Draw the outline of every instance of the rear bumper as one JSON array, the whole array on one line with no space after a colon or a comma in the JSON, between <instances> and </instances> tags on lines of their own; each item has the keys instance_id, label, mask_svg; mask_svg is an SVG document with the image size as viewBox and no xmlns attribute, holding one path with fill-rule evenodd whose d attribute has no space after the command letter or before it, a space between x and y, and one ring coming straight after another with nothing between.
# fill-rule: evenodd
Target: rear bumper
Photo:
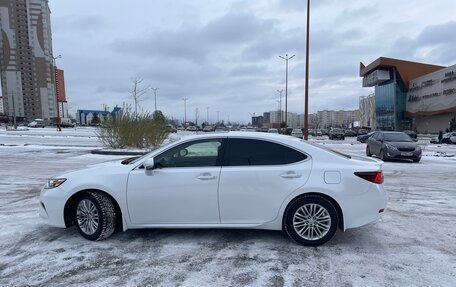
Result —
<instances>
[{"instance_id":1,"label":"rear bumper","mask_svg":"<svg viewBox=\"0 0 456 287\"><path fill-rule=\"evenodd\" d=\"M379 220L387 206L388 196L382 184L380 185L374 185L366 192L360 195L354 196L348 199L344 200L343 204L344 226L344 230L347 229L359 227Z\"/></svg>"}]
</instances>

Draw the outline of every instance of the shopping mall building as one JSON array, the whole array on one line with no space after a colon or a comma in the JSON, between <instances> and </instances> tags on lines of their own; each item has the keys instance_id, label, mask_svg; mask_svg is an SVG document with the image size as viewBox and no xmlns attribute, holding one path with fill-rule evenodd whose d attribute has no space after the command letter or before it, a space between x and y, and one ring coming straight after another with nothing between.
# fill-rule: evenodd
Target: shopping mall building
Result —
<instances>
[{"instance_id":1,"label":"shopping mall building","mask_svg":"<svg viewBox=\"0 0 456 287\"><path fill-rule=\"evenodd\" d=\"M456 65L446 67L381 57L366 66L360 62L360 75L363 79L363 87L375 87L375 127L384 130L416 130L420 133L436 133L440 130L444 131L450 127L450 121L456 117Z\"/></svg>"}]
</instances>

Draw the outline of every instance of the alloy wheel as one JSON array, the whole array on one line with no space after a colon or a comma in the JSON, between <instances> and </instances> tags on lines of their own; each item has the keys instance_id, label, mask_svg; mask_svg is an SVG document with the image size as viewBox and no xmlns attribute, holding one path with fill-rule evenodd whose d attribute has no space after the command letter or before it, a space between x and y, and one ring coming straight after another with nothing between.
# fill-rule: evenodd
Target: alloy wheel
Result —
<instances>
[{"instance_id":1,"label":"alloy wheel","mask_svg":"<svg viewBox=\"0 0 456 287\"><path fill-rule=\"evenodd\" d=\"M99 216L98 211L95 205L91 200L87 199L83 199L78 203L76 212L77 220L78 225L82 231L88 235L92 235L97 231L99 224Z\"/></svg>"},{"instance_id":2,"label":"alloy wheel","mask_svg":"<svg viewBox=\"0 0 456 287\"><path fill-rule=\"evenodd\" d=\"M331 225L331 217L327 209L320 205L315 203L310 203L304 205L297 209L293 217L293 226L295 231L298 235L304 239L309 240L318 240L322 238L329 232Z\"/></svg>"}]
</instances>

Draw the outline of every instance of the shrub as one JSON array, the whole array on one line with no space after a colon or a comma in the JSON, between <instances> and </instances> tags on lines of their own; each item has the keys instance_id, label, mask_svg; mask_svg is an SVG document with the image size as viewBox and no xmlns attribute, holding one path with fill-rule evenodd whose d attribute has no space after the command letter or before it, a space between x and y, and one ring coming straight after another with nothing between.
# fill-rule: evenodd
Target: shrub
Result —
<instances>
[{"instance_id":1,"label":"shrub","mask_svg":"<svg viewBox=\"0 0 456 287\"><path fill-rule=\"evenodd\" d=\"M158 111L153 114L145 113L137 115L132 114L128 109L123 109L122 112L116 113L113 117L109 117L97 131L97 135L100 140L105 146L113 148L142 148L153 149L161 145L163 141L167 138L168 134L166 130L166 120L162 113Z\"/></svg>"}]
</instances>

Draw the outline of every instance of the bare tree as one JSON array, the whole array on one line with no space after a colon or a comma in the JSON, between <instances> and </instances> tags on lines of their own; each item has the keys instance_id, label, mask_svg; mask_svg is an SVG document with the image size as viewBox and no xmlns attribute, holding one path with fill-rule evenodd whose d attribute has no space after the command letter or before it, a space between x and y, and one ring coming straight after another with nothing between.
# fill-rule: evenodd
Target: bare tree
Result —
<instances>
[{"instance_id":1,"label":"bare tree","mask_svg":"<svg viewBox=\"0 0 456 287\"><path fill-rule=\"evenodd\" d=\"M138 111L139 103L144 100L144 96L148 91L150 88L150 86L144 86L142 85L143 79L139 77L136 77L131 79L132 85L132 87L130 91L130 94L134 101L135 111L135 119L139 118L138 117Z\"/></svg>"},{"instance_id":2,"label":"bare tree","mask_svg":"<svg viewBox=\"0 0 456 287\"><path fill-rule=\"evenodd\" d=\"M318 129L320 125L320 120L317 114L314 114L311 118L311 125L312 125L314 129Z\"/></svg>"}]
</instances>

